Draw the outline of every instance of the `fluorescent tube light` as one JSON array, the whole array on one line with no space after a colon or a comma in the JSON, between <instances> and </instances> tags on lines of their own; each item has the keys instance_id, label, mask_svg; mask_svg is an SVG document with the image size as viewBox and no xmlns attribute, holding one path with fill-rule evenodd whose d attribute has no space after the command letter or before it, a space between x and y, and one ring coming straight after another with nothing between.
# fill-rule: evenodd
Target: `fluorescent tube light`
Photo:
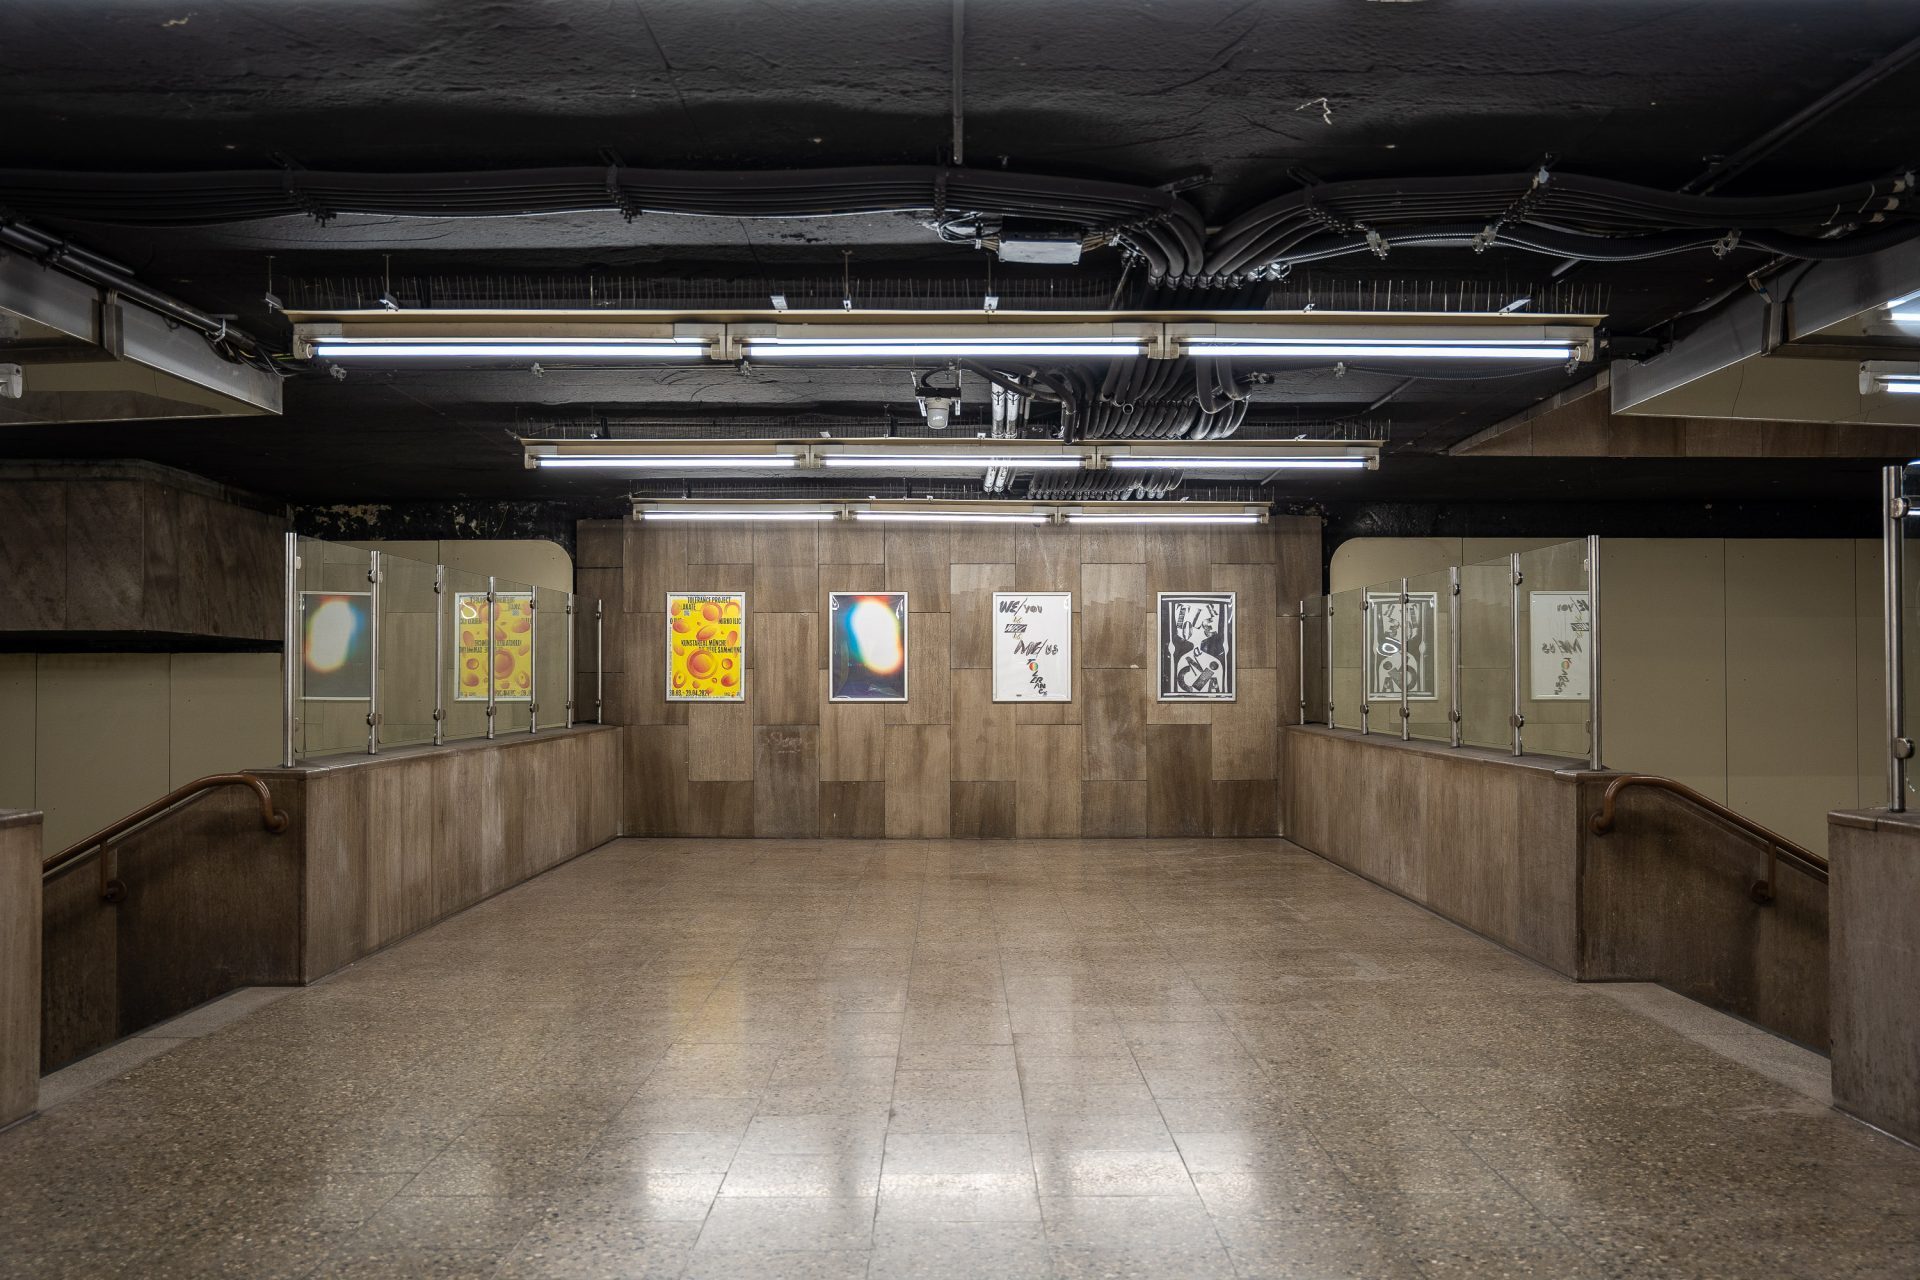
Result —
<instances>
[{"instance_id":1,"label":"fluorescent tube light","mask_svg":"<svg viewBox=\"0 0 1920 1280\"><path fill-rule=\"evenodd\" d=\"M850 339L813 338L800 340L750 339L745 350L748 359L818 359L851 358L885 359L993 356L1023 358L1123 358L1143 356L1145 348L1140 340L1073 339L1069 340L952 338L872 338Z\"/></svg>"},{"instance_id":2,"label":"fluorescent tube light","mask_svg":"<svg viewBox=\"0 0 1920 1280\"><path fill-rule=\"evenodd\" d=\"M1040 524L1047 523L1050 518L1045 512L983 512L880 510L855 510L854 515L855 521L902 523L997 523Z\"/></svg>"},{"instance_id":3,"label":"fluorescent tube light","mask_svg":"<svg viewBox=\"0 0 1920 1280\"><path fill-rule=\"evenodd\" d=\"M1896 361L1866 361L1860 367L1859 391L1863 395L1878 393L1900 395L1920 395L1920 362Z\"/></svg>"},{"instance_id":4,"label":"fluorescent tube light","mask_svg":"<svg viewBox=\"0 0 1920 1280\"><path fill-rule=\"evenodd\" d=\"M1277 455L1269 456L1228 455L1144 456L1121 455L1108 458L1108 467L1123 470L1210 470L1365 469L1367 459L1360 456L1316 457Z\"/></svg>"},{"instance_id":5,"label":"fluorescent tube light","mask_svg":"<svg viewBox=\"0 0 1920 1280\"><path fill-rule=\"evenodd\" d=\"M824 466L871 469L893 468L908 469L949 469L978 470L998 467L1032 469L1080 469L1086 461L1082 456L1054 454L1025 456L1013 455L976 455L920 453L906 450L896 454L826 454L820 459Z\"/></svg>"},{"instance_id":6,"label":"fluorescent tube light","mask_svg":"<svg viewBox=\"0 0 1920 1280\"><path fill-rule=\"evenodd\" d=\"M1188 339L1183 350L1192 357L1259 359L1317 358L1322 359L1509 359L1565 362L1576 354L1575 344L1557 341L1469 341L1256 339Z\"/></svg>"},{"instance_id":7,"label":"fluorescent tube light","mask_svg":"<svg viewBox=\"0 0 1920 1280\"><path fill-rule=\"evenodd\" d=\"M832 521L838 517L833 510L798 508L792 509L768 508L736 510L662 509L646 509L639 512L641 520L679 522L721 522L744 521L777 522L807 522Z\"/></svg>"},{"instance_id":8,"label":"fluorescent tube light","mask_svg":"<svg viewBox=\"0 0 1920 1280\"><path fill-rule=\"evenodd\" d=\"M1223 524L1259 524L1260 516L1253 514L1201 514L1187 515L1144 512L1136 515L1117 514L1068 515L1066 519L1068 524L1156 524L1179 525Z\"/></svg>"},{"instance_id":9,"label":"fluorescent tube light","mask_svg":"<svg viewBox=\"0 0 1920 1280\"><path fill-rule=\"evenodd\" d=\"M313 356L335 360L355 358L564 359L698 359L706 356L706 344L700 339L616 339L612 338L528 339L502 339L466 338L454 340L418 339L399 340L350 338L317 340L312 343Z\"/></svg>"},{"instance_id":10,"label":"fluorescent tube light","mask_svg":"<svg viewBox=\"0 0 1920 1280\"><path fill-rule=\"evenodd\" d=\"M744 455L734 454L700 455L595 454L566 455L534 454L535 464L541 468L610 469L747 469L792 468L797 464L797 458L790 454Z\"/></svg>"},{"instance_id":11,"label":"fluorescent tube light","mask_svg":"<svg viewBox=\"0 0 1920 1280\"><path fill-rule=\"evenodd\" d=\"M1894 379L1886 379L1880 387L1881 391L1889 394L1920 395L1920 378L1906 380Z\"/></svg>"}]
</instances>

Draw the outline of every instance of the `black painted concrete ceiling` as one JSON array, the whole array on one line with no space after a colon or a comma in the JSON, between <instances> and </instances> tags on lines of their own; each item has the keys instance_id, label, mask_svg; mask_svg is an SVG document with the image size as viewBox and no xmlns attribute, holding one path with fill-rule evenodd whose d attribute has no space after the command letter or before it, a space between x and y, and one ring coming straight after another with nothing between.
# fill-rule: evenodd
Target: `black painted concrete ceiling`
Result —
<instances>
[{"instance_id":1,"label":"black painted concrete ceiling","mask_svg":"<svg viewBox=\"0 0 1920 1280\"><path fill-rule=\"evenodd\" d=\"M665 0L589 5L539 0L172 1L9 0L0 18L0 168L136 171L296 166L390 172L590 164L727 169L940 162L948 158L951 6L943 0ZM1597 0L1271 0L967 0L964 57L966 162L1029 172L1191 185L1185 193L1216 222L1310 179L1527 172L1549 157L1557 169L1674 189L1920 32L1920 3ZM596 372L302 376L289 383L283 420L16 430L0 446L9 456L142 455L298 501L377 501L560 492L518 466L512 434L553 421L749 414L752 432L797 413L915 418L905 373L718 369L668 373ZM985 293L987 256L939 243L909 215L771 222L588 213L462 221L351 216L167 229L64 223L58 229L137 268L144 279L278 340L285 326L261 307L270 267L282 295L398 277L540 280L597 271L755 293L780 280L851 275L857 293L907 279ZM1363 418L1388 430L1400 454L1431 452L1563 388L1570 377L1559 371L1494 381L1413 383L1368 415L1398 379L1297 373L1256 390L1257 419ZM1915 161L1920 78L1911 67L1809 129L1729 186L1728 193L1790 192L1874 177ZM1763 260L1740 252L1577 268L1567 282L1606 309L1616 335L1650 334ZM1316 271L1331 290L1377 280L1526 293L1553 265L1540 257L1431 251ZM1027 268L1030 287L1105 288L1121 264L1100 252L1050 278ZM1460 464L1458 492L1488 498L1482 470ZM1447 493L1444 468L1422 490Z\"/></svg>"}]
</instances>

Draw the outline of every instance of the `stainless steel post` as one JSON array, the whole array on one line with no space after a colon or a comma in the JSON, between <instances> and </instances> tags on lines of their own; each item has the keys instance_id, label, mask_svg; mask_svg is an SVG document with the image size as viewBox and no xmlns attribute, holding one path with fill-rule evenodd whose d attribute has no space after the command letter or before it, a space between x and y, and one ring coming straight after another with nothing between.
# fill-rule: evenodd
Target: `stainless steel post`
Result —
<instances>
[{"instance_id":1,"label":"stainless steel post","mask_svg":"<svg viewBox=\"0 0 1920 1280\"><path fill-rule=\"evenodd\" d=\"M1888 808L1894 812L1905 812L1907 761L1913 754L1913 744L1906 731L1904 708L1904 523L1909 507L1903 492L1904 468L1900 466L1883 467L1882 504L1883 540L1883 599L1886 699Z\"/></svg>"},{"instance_id":2,"label":"stainless steel post","mask_svg":"<svg viewBox=\"0 0 1920 1280\"><path fill-rule=\"evenodd\" d=\"M382 571L381 552L370 551L367 577L370 584L370 665L367 754L373 755L378 753L381 722L380 679L382 618L381 613L381 585Z\"/></svg>"},{"instance_id":3,"label":"stainless steel post","mask_svg":"<svg viewBox=\"0 0 1920 1280\"><path fill-rule=\"evenodd\" d=\"M496 677L495 672L496 650L495 631L498 623L496 599L496 578L490 574L487 579L486 606L487 659L486 664L486 739L493 740L496 735Z\"/></svg>"},{"instance_id":4,"label":"stainless steel post","mask_svg":"<svg viewBox=\"0 0 1920 1280\"><path fill-rule=\"evenodd\" d=\"M1410 740L1410 713L1407 677L1408 673L1408 650L1411 633L1410 616L1410 598L1407 579L1403 577L1401 581L1400 602L1400 703L1399 712L1401 741Z\"/></svg>"},{"instance_id":5,"label":"stainless steel post","mask_svg":"<svg viewBox=\"0 0 1920 1280\"><path fill-rule=\"evenodd\" d=\"M1303 724L1307 722L1307 692L1305 683L1307 666L1306 652L1305 648L1307 627L1306 616L1306 602L1303 598L1299 603L1299 611L1297 616L1298 632L1298 698L1299 722Z\"/></svg>"},{"instance_id":6,"label":"stainless steel post","mask_svg":"<svg viewBox=\"0 0 1920 1280\"><path fill-rule=\"evenodd\" d=\"M565 727L572 729L575 721L575 699L577 678L576 669L576 645L575 630L576 596L570 592L567 596L566 611L566 678L565 701Z\"/></svg>"},{"instance_id":7,"label":"stainless steel post","mask_svg":"<svg viewBox=\"0 0 1920 1280\"><path fill-rule=\"evenodd\" d=\"M604 687L604 616L603 601L596 597L595 606L596 638L596 652L595 723L603 723Z\"/></svg>"},{"instance_id":8,"label":"stainless steel post","mask_svg":"<svg viewBox=\"0 0 1920 1280\"><path fill-rule=\"evenodd\" d=\"M1463 744L1461 704L1461 641L1460 620L1461 568L1456 565L1449 568L1449 607L1450 663L1449 704L1450 746L1457 748Z\"/></svg>"},{"instance_id":9,"label":"stainless steel post","mask_svg":"<svg viewBox=\"0 0 1920 1280\"><path fill-rule=\"evenodd\" d=\"M529 667L530 684L529 691L529 734L536 734L539 730L538 704L540 632L538 610L539 587L531 587L528 592L527 606L531 615Z\"/></svg>"},{"instance_id":10,"label":"stainless steel post","mask_svg":"<svg viewBox=\"0 0 1920 1280\"><path fill-rule=\"evenodd\" d=\"M445 568L444 564L436 564L433 589L435 596L434 667L433 741L436 746L444 744L446 659L445 654L445 633L446 611L444 602Z\"/></svg>"},{"instance_id":11,"label":"stainless steel post","mask_svg":"<svg viewBox=\"0 0 1920 1280\"><path fill-rule=\"evenodd\" d=\"M1326 606L1326 721L1329 728L1334 727L1334 597L1330 592L1325 596Z\"/></svg>"},{"instance_id":12,"label":"stainless steel post","mask_svg":"<svg viewBox=\"0 0 1920 1280\"><path fill-rule=\"evenodd\" d=\"M1518 552L1510 554L1512 649L1512 700L1510 718L1512 733L1512 754L1517 757L1523 754L1522 673L1520 593L1522 577Z\"/></svg>"},{"instance_id":13,"label":"stainless steel post","mask_svg":"<svg viewBox=\"0 0 1920 1280\"><path fill-rule=\"evenodd\" d=\"M282 767L294 766L298 705L296 688L302 657L302 600L299 588L299 558L297 533L290 531L285 534L284 563L282 732Z\"/></svg>"},{"instance_id":14,"label":"stainless steel post","mask_svg":"<svg viewBox=\"0 0 1920 1280\"><path fill-rule=\"evenodd\" d=\"M1360 705L1359 732L1364 736L1370 735L1370 675L1373 656L1369 628L1371 603L1363 589L1361 593L1360 634L1361 638L1362 658L1359 670L1359 687Z\"/></svg>"},{"instance_id":15,"label":"stainless steel post","mask_svg":"<svg viewBox=\"0 0 1920 1280\"><path fill-rule=\"evenodd\" d=\"M1588 644L1590 668L1589 689L1590 717L1590 767L1596 771L1602 769L1601 710L1602 706L1600 616L1600 537L1590 534L1587 540L1588 587Z\"/></svg>"}]
</instances>

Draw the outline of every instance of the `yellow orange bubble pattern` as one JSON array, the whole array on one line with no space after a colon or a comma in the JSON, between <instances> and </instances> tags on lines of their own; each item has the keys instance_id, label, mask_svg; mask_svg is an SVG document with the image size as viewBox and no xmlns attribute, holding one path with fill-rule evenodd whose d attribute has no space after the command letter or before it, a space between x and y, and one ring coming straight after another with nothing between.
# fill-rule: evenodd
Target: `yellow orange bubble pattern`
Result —
<instances>
[{"instance_id":1,"label":"yellow orange bubble pattern","mask_svg":"<svg viewBox=\"0 0 1920 1280\"><path fill-rule=\"evenodd\" d=\"M667 697L668 701L739 700L745 696L745 669L744 665L745 593L728 593L669 593L667 600Z\"/></svg>"},{"instance_id":2,"label":"yellow orange bubble pattern","mask_svg":"<svg viewBox=\"0 0 1920 1280\"><path fill-rule=\"evenodd\" d=\"M530 701L533 693L534 647L534 612L531 594L498 592L492 613L494 696L496 701ZM455 698L463 701L486 700L486 672L488 665L488 608L484 593L458 593L455 598L456 645Z\"/></svg>"}]
</instances>

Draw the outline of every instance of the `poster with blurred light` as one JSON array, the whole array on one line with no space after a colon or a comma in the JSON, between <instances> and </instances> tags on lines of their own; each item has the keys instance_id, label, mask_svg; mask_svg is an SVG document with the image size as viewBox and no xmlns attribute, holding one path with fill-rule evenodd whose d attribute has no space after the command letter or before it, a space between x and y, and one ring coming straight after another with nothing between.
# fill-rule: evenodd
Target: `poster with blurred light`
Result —
<instances>
[{"instance_id":1,"label":"poster with blurred light","mask_svg":"<svg viewBox=\"0 0 1920 1280\"><path fill-rule=\"evenodd\" d=\"M745 635L745 594L741 592L669 592L666 598L667 636L666 700L673 702L743 701L745 697L744 639Z\"/></svg>"},{"instance_id":2,"label":"poster with blurred light","mask_svg":"<svg viewBox=\"0 0 1920 1280\"><path fill-rule=\"evenodd\" d=\"M495 702L531 701L534 664L534 609L532 592L496 592L491 618L493 636L492 667ZM489 611L485 592L455 593L453 604L456 634L455 700L459 701L484 701L487 697Z\"/></svg>"},{"instance_id":3,"label":"poster with blurred light","mask_svg":"<svg viewBox=\"0 0 1920 1280\"><path fill-rule=\"evenodd\" d=\"M908 596L903 592L830 592L828 615L829 639L829 696L831 701L907 701Z\"/></svg>"},{"instance_id":4,"label":"poster with blurred light","mask_svg":"<svg viewBox=\"0 0 1920 1280\"><path fill-rule=\"evenodd\" d=\"M372 655L371 592L301 592L303 643L303 699L311 701L369 701L372 693Z\"/></svg>"}]
</instances>

